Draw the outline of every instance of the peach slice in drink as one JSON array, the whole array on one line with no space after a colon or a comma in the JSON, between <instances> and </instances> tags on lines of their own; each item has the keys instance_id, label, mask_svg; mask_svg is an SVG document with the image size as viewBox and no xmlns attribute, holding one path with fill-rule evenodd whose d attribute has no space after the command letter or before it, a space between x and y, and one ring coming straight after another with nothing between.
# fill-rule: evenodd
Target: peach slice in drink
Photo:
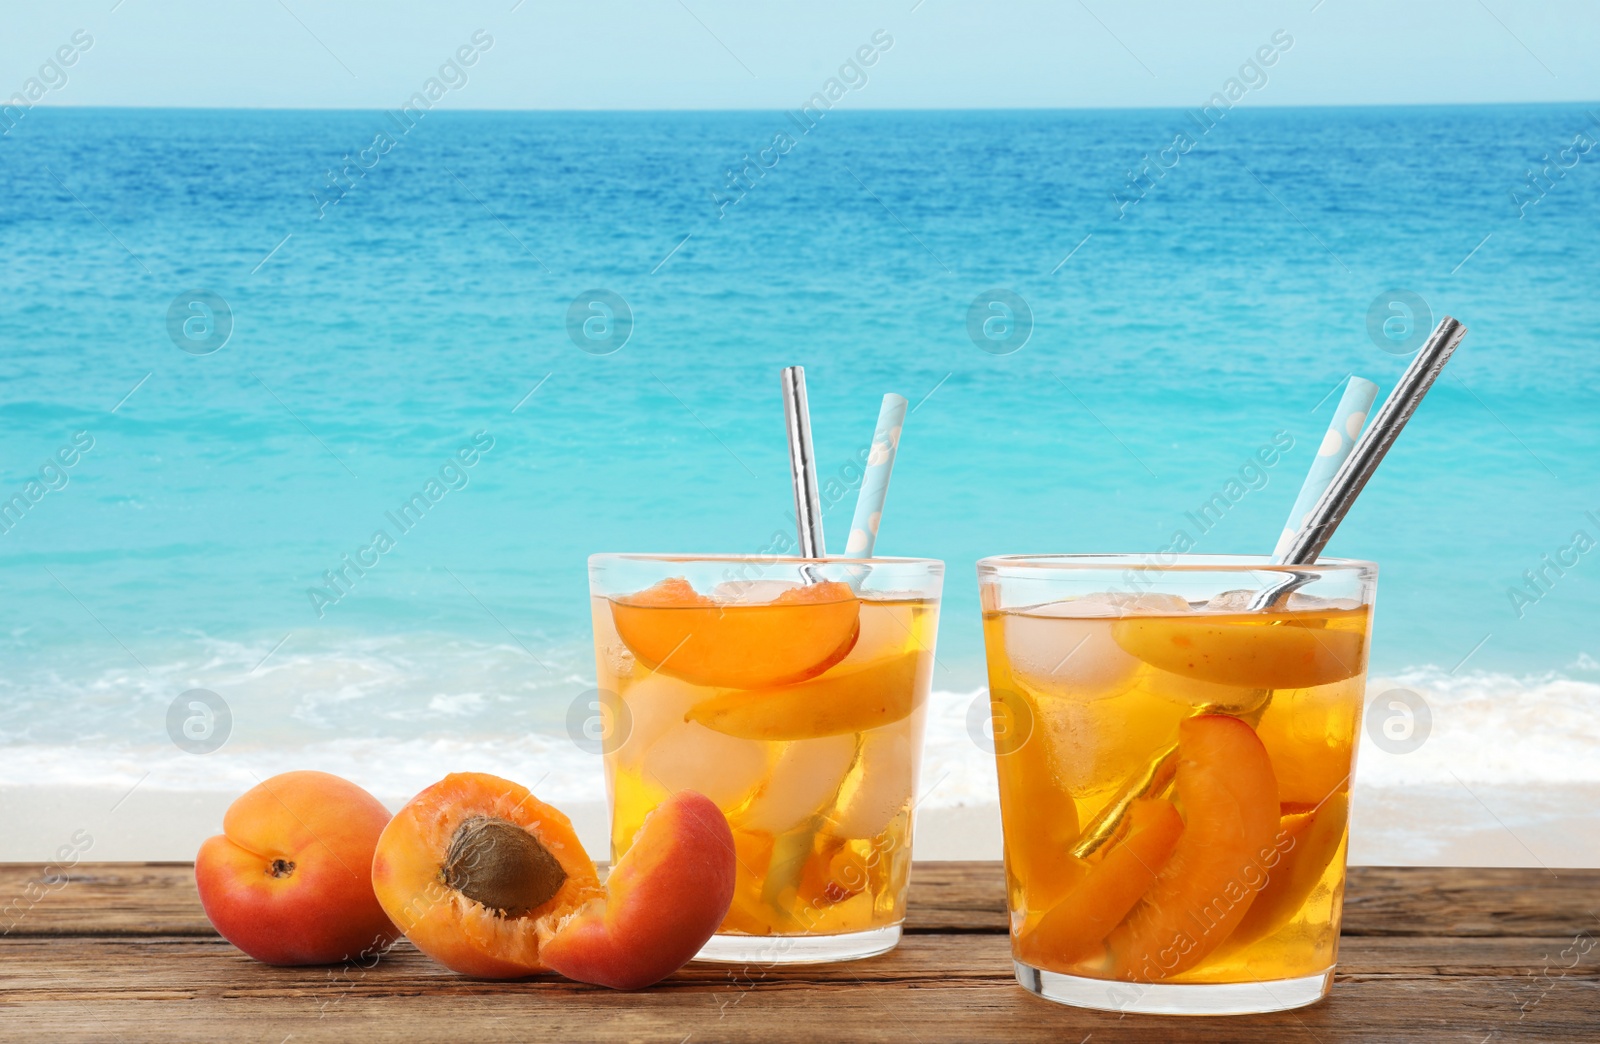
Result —
<instances>
[{"instance_id":1,"label":"peach slice in drink","mask_svg":"<svg viewBox=\"0 0 1600 1044\"><path fill-rule=\"evenodd\" d=\"M1261 866L1277 854L1273 842L1281 821L1276 783L1266 751L1253 730L1243 721L1224 715L1198 715L1180 724L1175 789L1186 822L1182 836L1150 889L1106 941L1113 959L1112 976L1123 980L1152 981L1174 976L1197 964L1226 939L1244 917L1267 873Z\"/></svg>"},{"instance_id":2,"label":"peach slice in drink","mask_svg":"<svg viewBox=\"0 0 1600 1044\"><path fill-rule=\"evenodd\" d=\"M1352 767L1354 742L1360 725L1361 704L1340 691L1277 693L1256 726L1258 735L1268 751L1279 786L1279 800L1286 805L1315 806L1347 786Z\"/></svg>"},{"instance_id":3,"label":"peach slice in drink","mask_svg":"<svg viewBox=\"0 0 1600 1044\"><path fill-rule=\"evenodd\" d=\"M1237 926L1227 946L1230 951L1276 932L1293 918L1323 879L1327 868L1344 840L1348 802L1347 794L1341 791L1333 794L1319 806L1284 805L1277 845L1283 855L1269 870L1269 879Z\"/></svg>"},{"instance_id":4,"label":"peach slice in drink","mask_svg":"<svg viewBox=\"0 0 1600 1044\"><path fill-rule=\"evenodd\" d=\"M1051 733L1035 724L1042 720L1031 698L1016 690L992 688L991 705L996 731L997 765L1004 812L1002 822L1007 872L1013 886L1029 897L1031 907L1048 909L1079 880L1085 865L1069 853L1079 834L1079 818L1075 800L1058 786L1062 771Z\"/></svg>"},{"instance_id":5,"label":"peach slice in drink","mask_svg":"<svg viewBox=\"0 0 1600 1044\"><path fill-rule=\"evenodd\" d=\"M858 733L899 721L911 715L917 690L916 676L928 658L926 653L910 652L865 662L853 667L847 664L826 675L786 686L725 692L698 703L688 713L689 719L731 736L770 741L799 740Z\"/></svg>"},{"instance_id":6,"label":"peach slice in drink","mask_svg":"<svg viewBox=\"0 0 1600 1044\"><path fill-rule=\"evenodd\" d=\"M1345 680L1364 670L1364 630L1328 626L1334 617L1364 614L1364 610L1337 610L1313 615L1304 613L1197 614L1180 617L1134 617L1113 622L1112 637L1123 650L1163 671L1216 684L1266 690L1304 688Z\"/></svg>"},{"instance_id":7,"label":"peach slice in drink","mask_svg":"<svg viewBox=\"0 0 1600 1044\"><path fill-rule=\"evenodd\" d=\"M1074 963L1091 953L1155 883L1158 874L1171 855L1185 827L1173 804L1161 799L1142 799L1131 805L1126 836L1110 845L1089 867L1085 875L1031 928L1018 935L1018 956L1036 966L1056 969Z\"/></svg>"},{"instance_id":8,"label":"peach slice in drink","mask_svg":"<svg viewBox=\"0 0 1600 1044\"><path fill-rule=\"evenodd\" d=\"M685 579L672 577L633 595L611 599L611 611L618 635L638 660L652 669L695 684L739 689L762 688L793 683L821 674L848 654L858 638L860 602L847 584L827 582L789 588L764 604L722 603L697 593Z\"/></svg>"}]
</instances>

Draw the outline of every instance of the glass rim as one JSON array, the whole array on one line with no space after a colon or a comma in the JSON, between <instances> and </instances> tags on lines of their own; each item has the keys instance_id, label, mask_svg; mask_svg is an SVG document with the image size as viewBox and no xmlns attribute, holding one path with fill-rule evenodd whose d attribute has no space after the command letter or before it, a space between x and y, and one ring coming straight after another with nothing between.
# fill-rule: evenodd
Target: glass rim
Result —
<instances>
[{"instance_id":1,"label":"glass rim","mask_svg":"<svg viewBox=\"0 0 1600 1044\"><path fill-rule=\"evenodd\" d=\"M928 558L883 556L860 558L837 556L808 558L796 556L753 553L706 553L635 553L605 552L588 555L588 564L593 565L615 562L694 563L698 562L757 563L776 565L803 565L867 567L896 565L928 567L932 572L944 572L944 560Z\"/></svg>"},{"instance_id":2,"label":"glass rim","mask_svg":"<svg viewBox=\"0 0 1600 1044\"><path fill-rule=\"evenodd\" d=\"M1012 554L983 557L977 563L978 570L1013 572L1029 569L1061 573L1098 568L1126 568L1130 566L1145 570L1174 572L1209 573L1265 570L1278 573L1307 574L1319 575L1376 571L1379 566L1370 560L1343 558L1320 558L1312 563L1297 565L1273 563L1271 555L1208 554L1153 552L1081 554Z\"/></svg>"}]
</instances>

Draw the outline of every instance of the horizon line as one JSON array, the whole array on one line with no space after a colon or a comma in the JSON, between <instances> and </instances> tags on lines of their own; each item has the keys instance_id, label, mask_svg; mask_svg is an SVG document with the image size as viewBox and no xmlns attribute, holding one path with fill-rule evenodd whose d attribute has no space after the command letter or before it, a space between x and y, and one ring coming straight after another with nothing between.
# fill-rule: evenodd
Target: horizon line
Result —
<instances>
[{"instance_id":1,"label":"horizon line","mask_svg":"<svg viewBox=\"0 0 1600 1044\"><path fill-rule=\"evenodd\" d=\"M1352 109L1423 109L1514 107L1580 107L1600 104L1600 99L1579 100L1404 102L1269 104L1235 105L1229 114L1260 110ZM75 104L52 103L42 100L29 107L31 112L42 109L74 111L281 112L323 112L384 113L392 108L364 106L183 105ZM957 106L836 107L828 113L927 113L950 112L976 113L1075 112L1182 112L1195 106L1175 105ZM636 108L587 107L575 108L537 107L434 107L427 114L454 113L641 114L774 114L791 110L771 107L707 108L680 107Z\"/></svg>"}]
</instances>

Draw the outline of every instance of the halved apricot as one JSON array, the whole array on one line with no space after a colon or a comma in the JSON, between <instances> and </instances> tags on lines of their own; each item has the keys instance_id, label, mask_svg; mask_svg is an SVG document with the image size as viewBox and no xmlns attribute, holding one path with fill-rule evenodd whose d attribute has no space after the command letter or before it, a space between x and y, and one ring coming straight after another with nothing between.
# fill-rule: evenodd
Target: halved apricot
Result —
<instances>
[{"instance_id":1,"label":"halved apricot","mask_svg":"<svg viewBox=\"0 0 1600 1044\"><path fill-rule=\"evenodd\" d=\"M1108 938L1114 977L1145 982L1167 978L1194 966L1225 940L1243 918L1268 872L1262 866L1277 856L1273 841L1281 820L1277 789L1267 752L1248 724L1225 715L1200 715L1184 720L1179 727L1179 759L1174 782L1186 825L1176 847L1145 896Z\"/></svg>"},{"instance_id":2,"label":"halved apricot","mask_svg":"<svg viewBox=\"0 0 1600 1044\"><path fill-rule=\"evenodd\" d=\"M817 676L847 656L859 636L860 603L848 584L825 582L786 589L770 602L759 604L726 604L698 594L684 578L671 578L633 595L611 599L611 610L618 634L639 661L652 669L700 685L745 689L786 685Z\"/></svg>"},{"instance_id":3,"label":"halved apricot","mask_svg":"<svg viewBox=\"0 0 1600 1044\"><path fill-rule=\"evenodd\" d=\"M1031 929L1025 929L1018 937L1018 955L1034 966L1060 970L1089 954L1144 896L1171 855L1183 830L1183 823L1174 805L1162 799L1143 799L1131 804L1126 835L1108 847L1103 856L1089 865L1085 874Z\"/></svg>"},{"instance_id":4,"label":"halved apricot","mask_svg":"<svg viewBox=\"0 0 1600 1044\"><path fill-rule=\"evenodd\" d=\"M736 866L734 840L724 814L705 796L685 790L670 797L647 816L632 845L607 878L604 899L594 899L556 926L540 926L547 937L540 955L549 967L572 979L621 990L637 990L657 982L688 962L715 933L728 911L733 896Z\"/></svg>"},{"instance_id":5,"label":"halved apricot","mask_svg":"<svg viewBox=\"0 0 1600 1044\"><path fill-rule=\"evenodd\" d=\"M825 676L786 686L724 692L699 703L688 712L688 718L717 731L740 738L775 741L810 739L866 731L907 718L914 708L918 673L929 659L927 653L911 652L846 667Z\"/></svg>"},{"instance_id":6,"label":"halved apricot","mask_svg":"<svg viewBox=\"0 0 1600 1044\"><path fill-rule=\"evenodd\" d=\"M372 865L372 881L379 902L396 925L423 952L456 972L486 978L520 977L546 970L540 951L540 924L557 921L605 894L592 864L565 815L538 800L521 785L483 773L456 773L421 792L393 818L380 836Z\"/></svg>"},{"instance_id":7,"label":"halved apricot","mask_svg":"<svg viewBox=\"0 0 1600 1044\"><path fill-rule=\"evenodd\" d=\"M1331 617L1365 613L1364 609L1319 613L1291 613L1196 614L1178 617L1134 617L1113 622L1113 638L1123 650L1159 669L1210 683L1258 689L1306 688L1352 678L1364 668L1365 630L1329 627Z\"/></svg>"}]
</instances>

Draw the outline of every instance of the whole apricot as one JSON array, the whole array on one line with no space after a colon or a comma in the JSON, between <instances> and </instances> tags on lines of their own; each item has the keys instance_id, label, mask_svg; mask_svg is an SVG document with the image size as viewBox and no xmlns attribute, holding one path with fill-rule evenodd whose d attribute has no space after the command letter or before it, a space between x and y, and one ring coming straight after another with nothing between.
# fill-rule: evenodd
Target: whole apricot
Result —
<instances>
[{"instance_id":1,"label":"whole apricot","mask_svg":"<svg viewBox=\"0 0 1600 1044\"><path fill-rule=\"evenodd\" d=\"M295 771L274 776L246 792L231 805L224 816L223 833L204 841L195 860L195 875L201 902L212 924L224 938L255 959L274 965L326 964L380 954L399 934L374 895L370 867L380 834L391 817L383 805L367 791L339 777L318 771Z\"/></svg>"}]
</instances>

